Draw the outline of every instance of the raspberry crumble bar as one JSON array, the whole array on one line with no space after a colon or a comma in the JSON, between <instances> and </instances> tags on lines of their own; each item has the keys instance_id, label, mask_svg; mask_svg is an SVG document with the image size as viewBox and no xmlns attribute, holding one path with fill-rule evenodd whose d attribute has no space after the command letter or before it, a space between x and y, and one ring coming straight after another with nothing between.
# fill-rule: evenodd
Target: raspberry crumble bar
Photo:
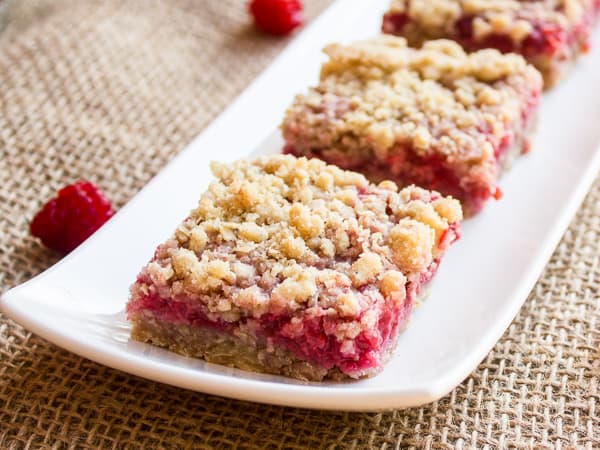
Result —
<instances>
[{"instance_id":1,"label":"raspberry crumble bar","mask_svg":"<svg viewBox=\"0 0 600 450\"><path fill-rule=\"evenodd\" d=\"M250 162L243 161L230 165L213 164L212 169L217 178L202 196L197 206L164 244L160 245L151 261L144 267L132 287L126 310L132 325L131 338L164 347L181 354L247 370L278 374L306 380L357 378L373 375L380 371L424 286L433 276L444 252L459 236L458 228L462 215L459 201L413 186L400 190L389 180L373 186L360 174L342 170L318 160L277 155Z\"/></svg>"},{"instance_id":2,"label":"raspberry crumble bar","mask_svg":"<svg viewBox=\"0 0 600 450\"><path fill-rule=\"evenodd\" d=\"M542 80L538 72L519 55L505 55L491 48L468 54L455 42L447 40L428 41L419 49L409 48L403 38L384 35L377 38L349 45L334 44L324 48L329 60L322 65L320 83L302 95L298 95L287 112L281 127L286 144L284 152L298 156L317 157L342 168L361 172L373 181L389 179L401 185L415 184L460 199L468 216L478 212L489 197L500 197L497 181L502 170L510 165L515 156L528 150L528 134L532 131L542 87Z\"/></svg>"},{"instance_id":3,"label":"raspberry crumble bar","mask_svg":"<svg viewBox=\"0 0 600 450\"><path fill-rule=\"evenodd\" d=\"M505 53L510 52L521 54L541 71L547 89L555 84L562 76L567 68L578 56L589 49L589 38L600 9L600 0L392 0L391 7L384 17L382 28L384 32L406 37L410 45L417 46L430 39L446 38L455 40L470 51L486 48L495 48Z\"/></svg>"}]
</instances>

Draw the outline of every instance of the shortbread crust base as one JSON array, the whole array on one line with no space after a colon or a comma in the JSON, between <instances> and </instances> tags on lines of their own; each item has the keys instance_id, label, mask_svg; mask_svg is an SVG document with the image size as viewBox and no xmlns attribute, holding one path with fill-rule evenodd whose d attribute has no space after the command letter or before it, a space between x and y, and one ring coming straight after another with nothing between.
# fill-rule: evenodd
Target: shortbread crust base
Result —
<instances>
[{"instance_id":1,"label":"shortbread crust base","mask_svg":"<svg viewBox=\"0 0 600 450\"><path fill-rule=\"evenodd\" d=\"M319 365L308 362L298 358L290 351L277 347L269 349L265 343L257 343L250 338L245 339L204 327L194 327L184 324L160 321L150 311L133 315L129 320L132 324L131 339L164 348L184 356L203 359L208 362L254 372L281 375L304 381L343 380L352 379L335 368L329 370ZM378 370L373 369L363 375L365 377L375 376L383 367L396 347L398 335L389 342L384 354L384 360ZM408 320L400 324L398 336L407 325Z\"/></svg>"}]
</instances>

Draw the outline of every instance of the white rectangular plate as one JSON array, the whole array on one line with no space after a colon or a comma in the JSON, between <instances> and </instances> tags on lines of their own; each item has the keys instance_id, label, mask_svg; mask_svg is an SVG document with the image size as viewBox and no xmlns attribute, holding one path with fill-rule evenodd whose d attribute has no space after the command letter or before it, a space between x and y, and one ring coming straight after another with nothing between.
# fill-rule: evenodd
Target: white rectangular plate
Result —
<instances>
[{"instance_id":1,"label":"white rectangular plate","mask_svg":"<svg viewBox=\"0 0 600 450\"><path fill-rule=\"evenodd\" d=\"M320 48L332 41L364 38L378 33L381 16L390 0L339 0L291 43L278 59L228 109L105 226L78 249L49 270L2 296L2 312L51 342L94 361L150 379L198 391L252 401L302 407L343 410L377 410L420 405L442 397L468 376L500 337L521 306L593 180L600 163L600 90L596 88L600 73L600 35L596 32L592 53L581 60L568 79L544 98L538 133L531 154L521 158L502 180L503 200L490 203L482 214L464 224L462 238L444 260L429 298L415 313L407 330L400 337L395 355L381 374L371 379L344 383L304 383L280 377L254 374L186 358L128 339L128 328L123 311L130 285L157 245L164 240L187 214L211 179L207 162L214 157L226 162L254 154L280 150L281 139L275 128L294 95L316 81L322 57Z\"/></svg>"}]
</instances>

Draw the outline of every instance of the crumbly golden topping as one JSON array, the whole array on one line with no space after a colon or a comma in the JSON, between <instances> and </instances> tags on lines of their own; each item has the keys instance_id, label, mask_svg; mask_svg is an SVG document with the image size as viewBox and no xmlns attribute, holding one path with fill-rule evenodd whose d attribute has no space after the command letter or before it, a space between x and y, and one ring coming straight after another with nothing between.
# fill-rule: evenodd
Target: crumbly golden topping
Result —
<instances>
[{"instance_id":1,"label":"crumbly golden topping","mask_svg":"<svg viewBox=\"0 0 600 450\"><path fill-rule=\"evenodd\" d=\"M266 313L290 313L299 309L308 309L314 313L355 317L369 305L373 296L399 303L404 299L405 282L419 276L445 249L441 244L450 225L462 219L459 201L415 187L398 190L394 183L385 182L376 187L357 173L346 171L318 160L279 155L259 159L253 162L241 161L231 165L213 164L212 169L217 178L202 196L198 204L167 243L161 246L132 289L132 298L140 298L153 292L163 297L191 301L200 299L207 307L209 317L232 321L248 315L258 317Z\"/></svg>"},{"instance_id":2,"label":"crumbly golden topping","mask_svg":"<svg viewBox=\"0 0 600 450\"><path fill-rule=\"evenodd\" d=\"M364 155L366 148L382 161L399 145L409 144L418 155L438 154L470 166L494 159L494 148L506 133L508 127L520 122L529 96L541 89L542 81L539 73L520 56L489 49L468 54L455 42L447 40L427 41L421 49L409 48L402 37L381 36L370 40L349 45L333 44L324 49L329 59L322 67L320 84L297 98L287 112L281 129L287 142L299 150L332 148Z\"/></svg>"},{"instance_id":3,"label":"crumbly golden topping","mask_svg":"<svg viewBox=\"0 0 600 450\"><path fill-rule=\"evenodd\" d=\"M321 71L321 82L331 77L353 74L356 79L367 80L376 80L394 75L401 71L413 73L423 80L428 80L446 83L469 78L476 82L491 83L519 73L525 72L528 68L526 61L520 56L513 54L506 55L494 50L485 50L468 54L452 40L437 40L426 42L422 49L413 49L408 47L404 38L386 35L348 45L332 44L324 48L324 52L329 56L329 60L323 64Z\"/></svg>"},{"instance_id":4,"label":"crumbly golden topping","mask_svg":"<svg viewBox=\"0 0 600 450\"><path fill-rule=\"evenodd\" d=\"M466 16L475 16L473 23L473 34L475 39L480 39L492 34L499 34L509 36L515 43L519 43L532 32L536 24L555 24L563 28L580 23L586 11L592 7L593 0L526 0L522 1L512 0L392 0L390 12L407 14L411 22L415 23L432 37L442 37L453 33L456 21Z\"/></svg>"}]
</instances>

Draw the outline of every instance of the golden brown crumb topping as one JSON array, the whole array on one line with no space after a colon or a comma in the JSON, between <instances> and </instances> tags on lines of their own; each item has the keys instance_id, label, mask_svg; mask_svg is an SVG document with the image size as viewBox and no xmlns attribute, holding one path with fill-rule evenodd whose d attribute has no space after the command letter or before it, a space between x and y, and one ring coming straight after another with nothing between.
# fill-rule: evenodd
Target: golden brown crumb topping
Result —
<instances>
[{"instance_id":1,"label":"golden brown crumb topping","mask_svg":"<svg viewBox=\"0 0 600 450\"><path fill-rule=\"evenodd\" d=\"M456 21L466 16L475 16L473 23L473 34L475 39L480 39L492 34L499 34L509 36L515 43L519 43L532 32L535 24L542 23L546 24L553 23L564 29L581 21L585 13L592 5L592 0L531 0L527 1L507 0L392 0L390 12L407 14L414 23L434 37L439 37L453 33Z\"/></svg>"},{"instance_id":2,"label":"golden brown crumb topping","mask_svg":"<svg viewBox=\"0 0 600 450\"><path fill-rule=\"evenodd\" d=\"M527 62L521 57L514 54L505 55L495 50L487 50L468 54L452 40L436 40L425 43L422 49L410 49L403 38L393 36L384 35L350 45L332 44L326 47L324 51L331 58L322 66L321 81L326 80L330 75L337 76L352 73L355 78L365 80L378 79L404 71L413 72L422 79L447 83L460 79L470 78L477 82L490 83L527 70Z\"/></svg>"},{"instance_id":3,"label":"golden brown crumb topping","mask_svg":"<svg viewBox=\"0 0 600 450\"><path fill-rule=\"evenodd\" d=\"M143 270L141 279L148 278L151 282L137 283L133 290L133 297L146 295L152 289L165 298L202 298L210 312L225 320L237 320L241 314L260 316L266 312L281 313L303 308L326 310L344 317L357 315L367 303L367 297L357 289L369 286L390 301L402 301L406 281L424 271L444 250L441 242L450 225L461 220L462 214L459 202L416 187L409 187L399 191L393 183L370 184L362 175L340 169L319 160L279 155L229 165L211 164L216 177L189 216L177 229L172 239L158 249L155 259Z\"/></svg>"},{"instance_id":4,"label":"golden brown crumb topping","mask_svg":"<svg viewBox=\"0 0 600 450\"><path fill-rule=\"evenodd\" d=\"M294 103L288 110L282 126L283 133L288 143L300 150L334 148L359 154L369 148L378 160L385 160L396 146L409 144L419 156L437 152L469 166L494 159L494 148L506 133L509 124L520 123L526 104L526 96L541 89L542 82L539 73L520 56L515 54L502 54L496 50L488 49L468 54L455 42L447 40L427 41L421 49L409 48L403 38L391 36L379 37L350 45L332 44L324 50L330 58L322 67L320 84L306 94L297 96Z\"/></svg>"}]
</instances>

